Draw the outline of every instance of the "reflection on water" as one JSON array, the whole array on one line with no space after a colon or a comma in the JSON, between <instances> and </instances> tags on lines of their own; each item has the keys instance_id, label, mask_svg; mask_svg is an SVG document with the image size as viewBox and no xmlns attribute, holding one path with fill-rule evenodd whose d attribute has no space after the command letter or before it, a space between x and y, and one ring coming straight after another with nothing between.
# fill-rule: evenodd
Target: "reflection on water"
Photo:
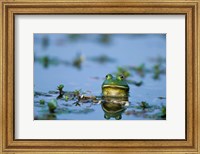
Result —
<instances>
[{"instance_id":1,"label":"reflection on water","mask_svg":"<svg viewBox=\"0 0 200 154\"><path fill-rule=\"evenodd\" d=\"M162 34L79 34L34 34L34 120L109 120L166 120L166 36ZM113 75L123 75L130 88L129 93L129 97L102 97L101 86L105 79L105 75L109 73Z\"/></svg>"},{"instance_id":2,"label":"reflection on water","mask_svg":"<svg viewBox=\"0 0 200 154\"><path fill-rule=\"evenodd\" d=\"M105 114L104 113L104 118L108 120L111 118L116 118L114 119L118 120L122 119L122 115L129 105L128 97L103 97L104 100L101 105L103 110Z\"/></svg>"}]
</instances>

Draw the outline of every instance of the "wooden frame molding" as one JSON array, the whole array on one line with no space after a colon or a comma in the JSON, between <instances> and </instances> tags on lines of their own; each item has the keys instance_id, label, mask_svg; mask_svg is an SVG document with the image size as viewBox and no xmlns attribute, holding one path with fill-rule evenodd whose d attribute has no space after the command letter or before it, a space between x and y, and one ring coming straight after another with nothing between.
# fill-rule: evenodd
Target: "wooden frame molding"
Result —
<instances>
[{"instance_id":1,"label":"wooden frame molding","mask_svg":"<svg viewBox=\"0 0 200 154\"><path fill-rule=\"evenodd\" d=\"M199 47L200 41L200 8L199 10L200 0L145 0L141 2L140 0L53 0L4 0L0 2L1 13L0 20L0 131L0 142L1 146L0 153L55 153L113 153L193 153L200 153L200 99L199 89L200 87L200 52ZM15 28L15 16L20 14L24 15L37 14L45 14L49 15L54 14L118 14L138 14L173 15L180 14L185 15L186 19L186 69L186 139L182 140L111 140L16 140L14 136L15 125L14 124L15 118L14 114L15 102L15 67L14 63L15 51L15 42L14 38Z\"/></svg>"}]
</instances>

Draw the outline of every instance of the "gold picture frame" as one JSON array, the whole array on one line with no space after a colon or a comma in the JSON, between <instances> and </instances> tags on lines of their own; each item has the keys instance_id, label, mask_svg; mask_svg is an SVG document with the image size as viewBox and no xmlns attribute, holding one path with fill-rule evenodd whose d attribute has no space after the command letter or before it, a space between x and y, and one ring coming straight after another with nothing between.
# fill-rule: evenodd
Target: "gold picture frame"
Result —
<instances>
[{"instance_id":1,"label":"gold picture frame","mask_svg":"<svg viewBox=\"0 0 200 154\"><path fill-rule=\"evenodd\" d=\"M199 93L200 87L200 52L199 48L200 40L200 0L146 0L142 1L138 0L53 0L2 0L0 3L1 12L0 21L0 73L1 74L0 79L1 82L0 87L0 116L1 153L42 153L91 153L200 153L200 104L199 106L200 97ZM14 121L15 93L14 89L15 85L14 76L15 75L14 62L15 52L14 43L14 21L16 14L45 14L49 15L54 14L148 14L162 15L169 14L174 15L181 14L185 15L186 19L186 85L186 139L172 140L168 139L156 140L106 140L16 140L14 137L14 132L15 128Z\"/></svg>"}]
</instances>

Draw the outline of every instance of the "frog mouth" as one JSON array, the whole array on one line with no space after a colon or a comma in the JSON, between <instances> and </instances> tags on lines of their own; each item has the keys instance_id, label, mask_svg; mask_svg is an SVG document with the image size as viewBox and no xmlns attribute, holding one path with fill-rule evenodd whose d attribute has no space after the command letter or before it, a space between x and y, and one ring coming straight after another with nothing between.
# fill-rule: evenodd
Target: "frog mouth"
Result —
<instances>
[{"instance_id":1,"label":"frog mouth","mask_svg":"<svg viewBox=\"0 0 200 154\"><path fill-rule=\"evenodd\" d=\"M115 88L126 89L130 89L128 87L117 85L103 85L103 88Z\"/></svg>"}]
</instances>

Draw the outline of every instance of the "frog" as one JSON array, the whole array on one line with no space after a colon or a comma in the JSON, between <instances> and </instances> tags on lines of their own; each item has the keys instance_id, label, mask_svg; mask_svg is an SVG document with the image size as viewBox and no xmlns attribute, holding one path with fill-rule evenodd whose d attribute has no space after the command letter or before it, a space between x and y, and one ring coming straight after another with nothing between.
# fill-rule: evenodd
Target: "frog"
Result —
<instances>
[{"instance_id":1,"label":"frog","mask_svg":"<svg viewBox=\"0 0 200 154\"><path fill-rule=\"evenodd\" d=\"M114 78L111 74L107 74L103 83L102 84L102 95L108 97L106 96L117 97L128 97L129 95L129 86L123 75L118 75L115 77Z\"/></svg>"}]
</instances>

